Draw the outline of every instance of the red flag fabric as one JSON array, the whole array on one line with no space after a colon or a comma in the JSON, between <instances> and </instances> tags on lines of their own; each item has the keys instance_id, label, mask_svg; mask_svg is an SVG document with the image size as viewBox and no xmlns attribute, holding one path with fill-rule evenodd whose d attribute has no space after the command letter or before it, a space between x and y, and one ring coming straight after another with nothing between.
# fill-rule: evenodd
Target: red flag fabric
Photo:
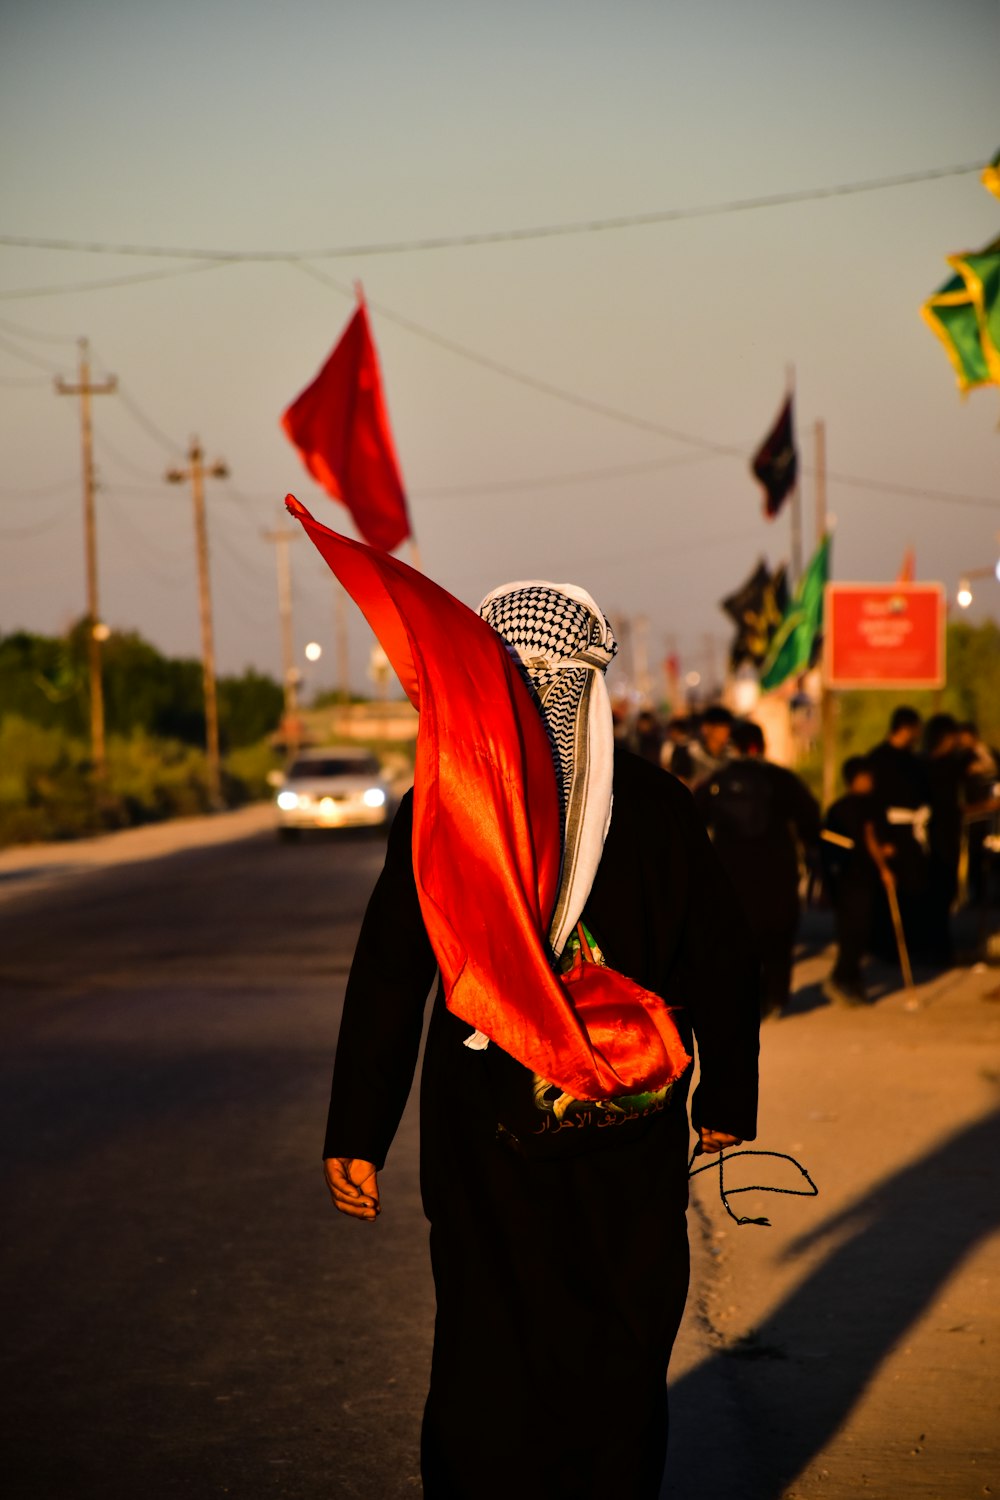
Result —
<instances>
[{"instance_id":1,"label":"red flag fabric","mask_svg":"<svg viewBox=\"0 0 1000 1500\"><path fill-rule=\"evenodd\" d=\"M425 925L441 970L448 1009L528 1067L575 1098L594 1100L659 1088L679 1075L688 1062L665 1003L610 969L602 969L602 993L581 995L579 1008L550 964L546 938L560 879L561 839L558 793L547 731L515 664L494 629L459 601L407 564L324 528L291 494L285 502L372 626L407 694L420 713L415 772L413 854L415 879Z\"/></svg>"},{"instance_id":2,"label":"red flag fabric","mask_svg":"<svg viewBox=\"0 0 1000 1500\"><path fill-rule=\"evenodd\" d=\"M378 361L363 297L359 294L359 305L319 375L284 412L280 424L299 451L309 473L329 494L347 507L361 535L373 546L390 552L411 534L405 496L383 394Z\"/></svg>"}]
</instances>

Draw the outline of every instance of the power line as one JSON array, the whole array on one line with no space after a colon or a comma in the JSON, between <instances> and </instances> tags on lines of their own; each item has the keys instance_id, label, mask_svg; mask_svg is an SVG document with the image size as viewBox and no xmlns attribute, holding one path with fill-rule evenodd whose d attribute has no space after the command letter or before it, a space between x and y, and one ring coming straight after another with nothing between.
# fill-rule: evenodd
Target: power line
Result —
<instances>
[{"instance_id":1,"label":"power line","mask_svg":"<svg viewBox=\"0 0 1000 1500\"><path fill-rule=\"evenodd\" d=\"M6 319L0 319L0 327L18 337L37 342L57 344L77 344L77 337L72 335L58 335L48 334L34 329L30 329Z\"/></svg>"},{"instance_id":2,"label":"power line","mask_svg":"<svg viewBox=\"0 0 1000 1500\"><path fill-rule=\"evenodd\" d=\"M199 272L219 269L227 261L219 260L196 265L165 270L144 272L84 282L53 284L0 292L0 300L5 301L32 298L69 293L81 293L116 288L139 283L163 280Z\"/></svg>"},{"instance_id":3,"label":"power line","mask_svg":"<svg viewBox=\"0 0 1000 1500\"><path fill-rule=\"evenodd\" d=\"M695 452L635 463L608 467L462 485L456 484L415 489L410 492L412 498L421 500L470 497L468 496L535 491L542 489L570 487L576 485L637 476L711 460L720 455L704 452Z\"/></svg>"},{"instance_id":4,"label":"power line","mask_svg":"<svg viewBox=\"0 0 1000 1500\"><path fill-rule=\"evenodd\" d=\"M49 374L58 374L60 369L59 365L35 354L21 349L9 339L0 334L0 348L14 357L32 366Z\"/></svg>"},{"instance_id":5,"label":"power line","mask_svg":"<svg viewBox=\"0 0 1000 1500\"><path fill-rule=\"evenodd\" d=\"M17 499L24 498L39 498L65 492L71 488L75 490L79 481L75 479L69 479L50 484L31 488L23 487L4 488L0 490L0 497Z\"/></svg>"},{"instance_id":6,"label":"power line","mask_svg":"<svg viewBox=\"0 0 1000 1500\"><path fill-rule=\"evenodd\" d=\"M183 575L176 571L171 575L162 570L161 564L174 565L182 559L180 553L169 553L150 540L135 524L124 506L117 502L121 491L105 490L101 492L113 517L115 530L135 556L140 558L144 569L163 583L176 588L182 576L186 579L186 569Z\"/></svg>"},{"instance_id":7,"label":"power line","mask_svg":"<svg viewBox=\"0 0 1000 1500\"><path fill-rule=\"evenodd\" d=\"M154 485L154 476L147 471L141 468L125 455L121 453L102 431L98 431L95 435L98 450L104 452L116 464L122 468L133 477L141 481L143 485L148 485L151 490L155 488L157 494L162 494L162 485Z\"/></svg>"},{"instance_id":8,"label":"power line","mask_svg":"<svg viewBox=\"0 0 1000 1500\"><path fill-rule=\"evenodd\" d=\"M119 386L118 393L121 403L142 429L173 457L183 451L183 446L165 432L138 404L128 391Z\"/></svg>"},{"instance_id":9,"label":"power line","mask_svg":"<svg viewBox=\"0 0 1000 1500\"><path fill-rule=\"evenodd\" d=\"M652 433L707 452L744 457L746 452L743 448L702 438L629 413L538 378L436 333L377 302L368 299L368 305L386 319L433 344L517 383L589 413L599 415L637 430ZM353 290L304 262L292 262L298 270L347 297L353 297Z\"/></svg>"},{"instance_id":10,"label":"power line","mask_svg":"<svg viewBox=\"0 0 1000 1500\"><path fill-rule=\"evenodd\" d=\"M946 503L968 505L991 509L1000 509L1000 497L992 498L897 484L828 470L827 479L832 483L854 488ZM803 472L814 475L815 470L808 467Z\"/></svg>"},{"instance_id":11,"label":"power line","mask_svg":"<svg viewBox=\"0 0 1000 1500\"><path fill-rule=\"evenodd\" d=\"M741 445L715 441L642 418L530 375L433 332L381 304L369 299L368 305L386 319L433 344L516 383L572 406L636 429L660 435L705 454L737 458L745 462L753 450ZM940 503L967 504L988 508L1000 508L999 499L890 483L842 473L829 473L830 480L847 486L932 500ZM305 262L293 262L295 268L348 299L353 298L354 290ZM803 465L800 471L812 476L814 468Z\"/></svg>"},{"instance_id":12,"label":"power line","mask_svg":"<svg viewBox=\"0 0 1000 1500\"><path fill-rule=\"evenodd\" d=\"M61 515L57 515L31 525L23 527L7 528L0 529L0 537L7 539L21 539L39 535L54 528L65 524L64 519Z\"/></svg>"},{"instance_id":13,"label":"power line","mask_svg":"<svg viewBox=\"0 0 1000 1500\"><path fill-rule=\"evenodd\" d=\"M406 240L369 242L311 250L232 251L155 246L28 236L0 235L0 246L110 255L186 259L215 262L316 260L390 254L523 241L604 232L797 204L803 202L857 195L981 172L986 163L979 161L871 179L722 201L714 204L665 209L583 220L471 233L419 237Z\"/></svg>"}]
</instances>

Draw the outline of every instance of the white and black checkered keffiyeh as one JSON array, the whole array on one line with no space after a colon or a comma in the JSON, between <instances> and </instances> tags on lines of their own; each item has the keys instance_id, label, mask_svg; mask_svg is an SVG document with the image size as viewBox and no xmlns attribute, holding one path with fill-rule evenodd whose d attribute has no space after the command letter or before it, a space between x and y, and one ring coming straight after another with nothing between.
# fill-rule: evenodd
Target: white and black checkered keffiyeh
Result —
<instances>
[{"instance_id":1,"label":"white and black checkered keffiyeh","mask_svg":"<svg viewBox=\"0 0 1000 1500\"><path fill-rule=\"evenodd\" d=\"M611 707L603 675L618 647L609 621L589 594L577 586L533 581L507 584L489 593L480 606L479 613L500 635L517 658L534 692L549 734L560 794L563 842L560 887L550 928L550 942L555 956L560 955L581 914L597 870L611 816L613 763L613 727Z\"/></svg>"}]
</instances>

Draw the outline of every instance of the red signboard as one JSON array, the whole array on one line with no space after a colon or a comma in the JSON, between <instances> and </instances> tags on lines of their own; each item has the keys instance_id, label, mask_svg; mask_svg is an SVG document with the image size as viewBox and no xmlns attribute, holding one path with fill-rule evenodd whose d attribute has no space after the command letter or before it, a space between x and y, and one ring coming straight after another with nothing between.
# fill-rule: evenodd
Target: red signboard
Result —
<instances>
[{"instance_id":1,"label":"red signboard","mask_svg":"<svg viewBox=\"0 0 1000 1500\"><path fill-rule=\"evenodd\" d=\"M826 587L824 622L825 653L824 664L826 686L834 688L940 688L945 684L945 605L943 585L936 583L879 584L833 583Z\"/></svg>"}]
</instances>

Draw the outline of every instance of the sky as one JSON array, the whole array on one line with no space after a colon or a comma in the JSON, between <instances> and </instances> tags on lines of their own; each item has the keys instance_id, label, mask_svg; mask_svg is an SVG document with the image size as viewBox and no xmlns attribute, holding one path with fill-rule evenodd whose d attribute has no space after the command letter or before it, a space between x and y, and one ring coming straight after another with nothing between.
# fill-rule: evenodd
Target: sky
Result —
<instances>
[{"instance_id":1,"label":"sky","mask_svg":"<svg viewBox=\"0 0 1000 1500\"><path fill-rule=\"evenodd\" d=\"M85 609L78 402L54 394L53 376L74 377L78 337L90 339L95 377L117 375L121 393L94 397L101 616L177 655L199 652L191 498L163 480L195 434L232 477L207 482L213 595L220 670L281 669L274 549L264 538L290 489L325 523L353 533L348 514L314 486L278 425L281 411L315 375L350 314L353 282L364 282L424 571L469 604L506 579L541 578L584 584L613 616L647 619L652 660L676 650L686 671L721 661L730 630L717 605L765 556L774 564L789 555L788 514L766 523L746 457L773 421L793 366L802 464L813 469L815 421L825 421L835 578L891 580L912 544L920 579L941 579L952 597L962 572L992 564L1000 550L1000 391L959 396L946 354L919 317L919 305L949 275L946 254L979 247L1000 233L1000 206L972 173L850 196L549 238L373 254L349 248L683 209L987 161L1000 145L995 73L1000 37L998 0L615 0L463 0L288 0L280 7L258 0L6 0L0 7L0 235L177 249L344 254L228 264L0 245L0 630L61 631ZM331 576L304 536L293 547L296 651L315 638L328 650L306 673L307 688L332 683L334 596ZM353 686L364 688L370 636L357 614L351 624ZM970 617L1000 616L1000 583L977 586ZM815 482L807 471L801 486L806 551L814 544ZM152 272L161 278L83 291L64 288ZM739 450L718 455L655 428Z\"/></svg>"}]
</instances>

